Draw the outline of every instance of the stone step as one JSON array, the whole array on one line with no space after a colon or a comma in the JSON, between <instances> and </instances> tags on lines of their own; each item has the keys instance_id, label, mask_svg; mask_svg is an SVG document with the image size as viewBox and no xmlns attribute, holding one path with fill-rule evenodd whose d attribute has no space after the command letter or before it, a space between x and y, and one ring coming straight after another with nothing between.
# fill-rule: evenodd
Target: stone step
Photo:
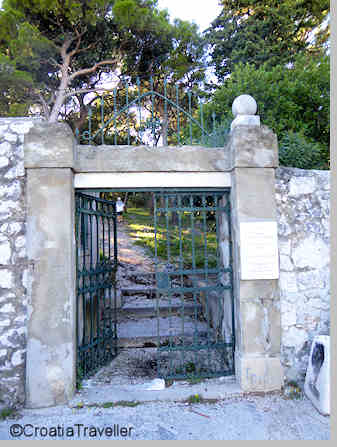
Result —
<instances>
[{"instance_id":1,"label":"stone step","mask_svg":"<svg viewBox=\"0 0 337 447\"><path fill-rule=\"evenodd\" d=\"M185 305L184 307L180 306L160 306L158 310L154 307L134 307L118 309L117 316L118 321L124 318L138 318L136 319L155 317L163 317L168 317L173 315L182 316L190 315L194 315L202 310L202 306L198 304L199 305Z\"/></svg>"},{"instance_id":2,"label":"stone step","mask_svg":"<svg viewBox=\"0 0 337 447\"><path fill-rule=\"evenodd\" d=\"M129 348L154 348L162 346L168 346L170 341L170 335L165 335L157 336L153 335L153 336L124 337L118 338L117 341L117 347L126 349ZM186 349L188 349L188 345L192 345L193 339L192 335L187 336L186 334L175 334L172 338L172 344L177 340L184 340L184 345Z\"/></svg>"}]
</instances>

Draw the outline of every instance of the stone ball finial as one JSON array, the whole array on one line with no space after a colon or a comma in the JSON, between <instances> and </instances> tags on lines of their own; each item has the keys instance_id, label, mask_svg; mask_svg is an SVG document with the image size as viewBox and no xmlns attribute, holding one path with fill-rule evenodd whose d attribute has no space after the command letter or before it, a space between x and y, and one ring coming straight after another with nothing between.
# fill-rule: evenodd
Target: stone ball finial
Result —
<instances>
[{"instance_id":1,"label":"stone ball finial","mask_svg":"<svg viewBox=\"0 0 337 447\"><path fill-rule=\"evenodd\" d=\"M255 115L257 111L257 104L255 100L252 96L246 94L238 96L234 99L232 106L232 112L234 116L235 117L239 115Z\"/></svg>"}]
</instances>

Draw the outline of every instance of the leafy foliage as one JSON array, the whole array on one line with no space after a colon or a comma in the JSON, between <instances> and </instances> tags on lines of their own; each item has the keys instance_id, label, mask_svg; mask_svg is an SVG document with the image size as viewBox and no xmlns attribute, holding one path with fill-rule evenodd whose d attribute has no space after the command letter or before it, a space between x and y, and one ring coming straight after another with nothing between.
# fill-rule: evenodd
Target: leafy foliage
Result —
<instances>
[{"instance_id":1,"label":"leafy foliage","mask_svg":"<svg viewBox=\"0 0 337 447\"><path fill-rule=\"evenodd\" d=\"M322 25L329 11L329 0L286 0L282 1L274 0L222 0L223 9L219 16L213 21L210 27L206 32L205 37L210 47L210 55L219 79L224 80L235 68L238 63L250 64L258 68L265 64L269 68L279 65L283 65L293 61L297 54L308 51L315 52L325 46L329 36L329 28ZM314 30L316 38L311 38Z\"/></svg>"},{"instance_id":2,"label":"leafy foliage","mask_svg":"<svg viewBox=\"0 0 337 447\"><path fill-rule=\"evenodd\" d=\"M137 76L167 70L174 71L176 79L184 77L189 71L195 72L200 65L202 41L195 25L180 21L171 26L167 11L160 11L157 7L157 0L31 0L4 0L4 10L0 12L0 54L2 58L6 57L14 70L29 74L29 84L26 92L33 102L42 103L44 115L52 121L56 120L61 112L66 117L63 105L68 103L73 111L76 105L80 110L79 122L86 118L85 96L89 91L97 89L102 80L110 80L113 73L115 79L127 77L132 80ZM20 97L7 89L3 103L19 101ZM12 83L21 91L21 80L19 76L12 78ZM6 77L1 73L0 81L3 86L6 82ZM77 99L77 104L72 101L75 94Z\"/></svg>"},{"instance_id":3,"label":"leafy foliage","mask_svg":"<svg viewBox=\"0 0 337 447\"><path fill-rule=\"evenodd\" d=\"M328 169L328 163L325 159L324 149L321 144L307 139L303 134L290 132L285 134L279 143L279 161L281 166L291 167L295 167L303 169Z\"/></svg>"},{"instance_id":4,"label":"leafy foliage","mask_svg":"<svg viewBox=\"0 0 337 447\"><path fill-rule=\"evenodd\" d=\"M280 65L270 68L266 65L257 68L253 65L238 63L231 75L214 94L205 108L205 115L210 116L213 112L218 116L229 119L233 119L231 108L234 99L241 94L251 94L258 103L258 112L263 123L273 129L281 142L285 134L292 133L301 134L305 141L319 144L322 160L322 165L327 166L329 162L330 100L330 60L328 56L309 56L299 55L292 66L284 67Z\"/></svg>"}]
</instances>

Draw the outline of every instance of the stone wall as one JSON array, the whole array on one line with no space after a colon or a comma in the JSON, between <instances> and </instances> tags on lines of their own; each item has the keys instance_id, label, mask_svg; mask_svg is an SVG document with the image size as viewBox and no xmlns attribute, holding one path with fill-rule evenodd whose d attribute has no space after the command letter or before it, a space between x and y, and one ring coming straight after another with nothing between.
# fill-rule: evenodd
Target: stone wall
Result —
<instances>
[{"instance_id":1,"label":"stone wall","mask_svg":"<svg viewBox=\"0 0 337 447\"><path fill-rule=\"evenodd\" d=\"M26 255L25 204L25 179L23 141L24 135L33 126L33 121L26 118L0 118L0 408L22 405L25 398L24 388L25 374L26 324L27 305L26 292L28 273L28 263Z\"/></svg>"},{"instance_id":2,"label":"stone wall","mask_svg":"<svg viewBox=\"0 0 337 447\"><path fill-rule=\"evenodd\" d=\"M278 215L278 222L280 261L280 293L281 297L282 357L286 378L300 383L304 380L307 366L310 347L314 336L321 334L328 335L330 321L329 312L330 304L329 281L329 206L330 188L329 183L330 175L328 171L303 170L292 168L278 168L276 175L276 196Z\"/></svg>"},{"instance_id":3,"label":"stone wall","mask_svg":"<svg viewBox=\"0 0 337 447\"><path fill-rule=\"evenodd\" d=\"M277 168L276 173L276 205L278 216L280 256L280 302L282 333L281 352L286 378L301 381L305 374L310 346L315 334L329 334L329 172L321 171L306 171L289 168ZM26 251L26 200L27 176L25 175L23 145L24 136L34 124L34 120L25 118L0 118L0 407L19 406L24 404L26 395L25 384L26 371L25 362L27 345L26 336L28 315L31 311L27 299L33 265L29 263ZM31 362L31 370L37 367L36 362ZM31 172L36 171L32 165ZM27 248L31 241L27 240ZM41 193L40 188L35 191ZM62 257L64 253L57 253Z\"/></svg>"}]
</instances>

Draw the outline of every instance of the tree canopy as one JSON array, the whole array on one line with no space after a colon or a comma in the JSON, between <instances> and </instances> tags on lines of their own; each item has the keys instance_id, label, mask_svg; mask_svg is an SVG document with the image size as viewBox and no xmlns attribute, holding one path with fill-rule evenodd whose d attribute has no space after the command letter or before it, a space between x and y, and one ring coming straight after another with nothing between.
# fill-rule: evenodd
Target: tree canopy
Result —
<instances>
[{"instance_id":1,"label":"tree canopy","mask_svg":"<svg viewBox=\"0 0 337 447\"><path fill-rule=\"evenodd\" d=\"M293 61L296 55L302 52L318 52L325 45L329 35L329 28L322 26L329 13L329 0L222 0L223 9L219 16L213 21L210 27L205 33L206 40L209 45L210 56L216 72L218 79L223 80L230 74L239 62L252 64L257 68L265 64L268 68L278 65L284 65Z\"/></svg>"},{"instance_id":2,"label":"tree canopy","mask_svg":"<svg viewBox=\"0 0 337 447\"><path fill-rule=\"evenodd\" d=\"M149 75L165 68L175 72L176 77L183 77L189 72L195 70L200 57L202 42L196 28L191 24L179 20L171 26L167 11L160 11L155 0L5 0L0 16L0 83L4 90L0 107L9 114L13 113L20 102L28 107L35 103L42 104L44 115L51 121L56 121L65 102L75 94L83 106L83 94L96 88L105 72L117 74L121 76ZM8 84L8 73L12 74L11 80Z\"/></svg>"}]
</instances>

